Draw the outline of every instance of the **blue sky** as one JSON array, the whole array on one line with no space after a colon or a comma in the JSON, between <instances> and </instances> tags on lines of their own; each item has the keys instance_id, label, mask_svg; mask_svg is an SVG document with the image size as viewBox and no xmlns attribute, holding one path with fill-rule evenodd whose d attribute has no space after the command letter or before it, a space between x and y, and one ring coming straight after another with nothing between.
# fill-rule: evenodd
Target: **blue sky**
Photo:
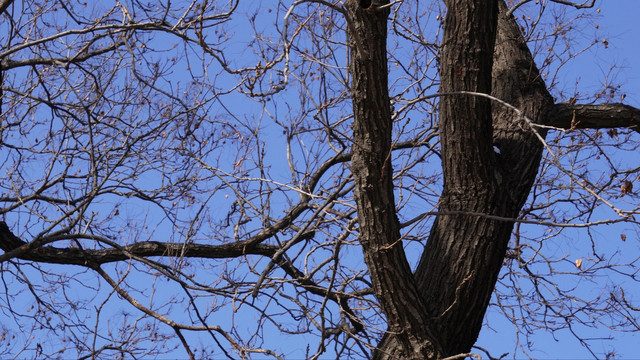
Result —
<instances>
[{"instance_id":1,"label":"blue sky","mask_svg":"<svg viewBox=\"0 0 640 360\"><path fill-rule=\"evenodd\" d=\"M567 87L572 87L575 81L580 80L580 89L596 89L606 82L608 78L621 85L627 95L623 102L630 105L636 106L640 105L640 30L637 25L640 14L640 3L633 0L621 0L617 1L596 1L596 8L600 9L593 21L600 26L599 35L599 41L606 40L608 44L606 48L602 46L597 46L590 51L578 57L568 66L564 70L565 75L561 78ZM593 38L588 35L594 32L593 28L585 30L586 38ZM615 70L609 75L611 66L616 66Z\"/></svg>"},{"instance_id":2,"label":"blue sky","mask_svg":"<svg viewBox=\"0 0 640 360\"><path fill-rule=\"evenodd\" d=\"M598 91L607 77L615 84L622 84L621 92L627 95L624 102L640 107L640 54L638 22L640 18L640 2L635 0L599 1L596 6L600 8L591 27L575 30L583 34L575 33L578 40L591 41L595 33L601 43L575 59L562 69L559 79L559 88L569 94L577 80L579 90L583 95ZM535 342L535 351L528 353L536 358L590 358L589 354L566 332L558 332L554 336L539 330L531 339ZM508 358L524 356L514 348L513 325L496 316L494 310L489 310L489 324L492 328L482 332L478 345L485 347L494 357L509 352ZM117 229L128 227L127 221L132 218L142 222L141 213L150 218L150 227L159 226L154 230L148 230L159 241L182 241L182 235L164 231L172 227L160 219L164 215L157 210L131 206L120 209L122 216L110 223ZM263 113L261 104L251 102L244 98L230 105L241 120L248 122L263 122L260 129L266 129L272 146L285 144L282 130ZM549 245L551 252L557 251L560 258L566 252L568 259L587 257L589 247L588 238L583 232L566 230ZM640 339L637 335L604 331L595 333L594 337L613 336L615 341L595 345L594 350L600 354L615 351L622 358L640 358L636 345ZM266 347L285 349L286 358L300 357L306 347L274 332L265 335ZM619 250L629 254L639 253L639 239L631 237L626 243L612 242L606 250L612 252ZM233 194L220 192L212 201L222 216L226 215L233 200ZM602 240L618 236L619 231L635 231L627 228L601 227L594 229L595 237ZM615 282L618 278L612 277L601 283L583 284L586 293L606 292L607 281ZM223 168L233 172L234 166L228 165L236 162L231 152L217 158ZM110 315L137 311L122 303L105 310ZM286 154L281 146L269 154L268 160L281 164ZM272 180L287 181L289 173L274 165ZM253 51L239 41L229 45L230 49L244 55ZM215 101L209 105L216 116L232 116ZM262 9L257 18L263 17L264 21L272 21L273 16L263 11L267 1L251 4ZM234 320L245 321L249 329L255 316L248 312L237 315ZM180 289L163 285L164 293L155 294L157 302ZM345 251L351 261L362 260L356 245ZM162 85L177 87L185 70L176 69L173 81ZM297 110L283 106L273 113L284 118ZM80 271L76 278L88 283L93 274ZM247 29L240 26L232 29L241 38L248 35ZM102 211L112 206L120 199L110 203L107 197L105 202L98 205ZM139 283L151 284L151 277L140 277ZM220 75L219 86L224 87L228 79ZM297 149L304 156L305 144L301 143ZM611 65L617 65L612 77L608 75ZM185 355L180 349L168 358ZM540 231L540 227L533 226L526 229L532 232ZM189 218L192 214L186 210L179 215ZM291 104L298 103L294 89ZM227 327L228 320L221 319L220 324ZM284 194L280 200L285 204L285 196L296 196ZM124 234L133 238L141 234ZM209 298L202 300L204 309ZM155 174L144 180L152 184L151 177ZM640 298L640 292L636 292L634 298ZM255 61L250 57L246 57L247 62ZM197 267L188 270L198 273ZM189 79L185 80L180 86L185 86ZM70 274L79 269L67 270ZM590 13L596 10L582 10ZM246 25L245 19L239 23ZM83 295L81 290L75 295ZM115 302L116 295L110 300ZM215 69L215 63L209 67ZM193 71L198 71L195 65ZM434 88L428 91L438 91Z\"/></svg>"}]
</instances>

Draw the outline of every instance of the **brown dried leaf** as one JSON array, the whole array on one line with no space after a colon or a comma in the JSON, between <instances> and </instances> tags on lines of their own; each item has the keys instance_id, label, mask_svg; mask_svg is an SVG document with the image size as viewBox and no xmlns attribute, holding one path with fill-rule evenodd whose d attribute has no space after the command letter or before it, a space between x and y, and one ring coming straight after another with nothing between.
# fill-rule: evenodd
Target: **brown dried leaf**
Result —
<instances>
[{"instance_id":1,"label":"brown dried leaf","mask_svg":"<svg viewBox=\"0 0 640 360\"><path fill-rule=\"evenodd\" d=\"M583 260L580 258L578 259L576 259L575 262L576 268L579 270L581 270L581 268Z\"/></svg>"},{"instance_id":2,"label":"brown dried leaf","mask_svg":"<svg viewBox=\"0 0 640 360\"><path fill-rule=\"evenodd\" d=\"M621 191L623 196L627 194L631 194L633 190L633 185L631 181L625 180L624 184L621 185Z\"/></svg>"}]
</instances>

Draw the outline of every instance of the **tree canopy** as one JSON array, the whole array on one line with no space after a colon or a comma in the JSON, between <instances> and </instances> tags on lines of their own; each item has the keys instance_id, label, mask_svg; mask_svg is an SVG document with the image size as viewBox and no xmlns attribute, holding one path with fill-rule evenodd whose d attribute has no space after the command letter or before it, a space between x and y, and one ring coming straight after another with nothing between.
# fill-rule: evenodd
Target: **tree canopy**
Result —
<instances>
[{"instance_id":1,"label":"tree canopy","mask_svg":"<svg viewBox=\"0 0 640 360\"><path fill-rule=\"evenodd\" d=\"M0 320L0 356L104 358L178 355L193 358L335 358L414 359L463 358L471 352L500 357L476 342L488 308L496 310L518 330L513 358L537 346L528 338L539 331L568 332L597 359L613 355L594 348L588 331L601 328L639 332L637 294L638 198L633 189L639 178L638 137L640 110L624 103L624 89L610 81L593 94L561 83L563 67L591 48L609 46L598 34L595 1L463 0L425 1L288 0L247 2L224 0L149 2L130 0L110 2L0 0L0 215ZM594 30L593 40L575 42L577 30Z\"/></svg>"}]
</instances>

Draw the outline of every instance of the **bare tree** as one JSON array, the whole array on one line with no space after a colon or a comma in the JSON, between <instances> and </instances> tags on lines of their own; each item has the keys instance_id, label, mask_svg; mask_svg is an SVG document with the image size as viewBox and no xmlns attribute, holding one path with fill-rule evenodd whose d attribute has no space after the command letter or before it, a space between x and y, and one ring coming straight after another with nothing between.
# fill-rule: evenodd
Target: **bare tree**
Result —
<instances>
[{"instance_id":1,"label":"bare tree","mask_svg":"<svg viewBox=\"0 0 640 360\"><path fill-rule=\"evenodd\" d=\"M637 256L620 253L637 243L637 197L632 190L640 168L635 157L640 110L620 103L620 88L609 82L594 96L562 91L557 79L563 65L584 50L572 44L572 31L594 6L594 2L449 0L438 2L301 0L242 3L236 0L145 3L136 0L94 3L43 0L2 3L0 137L2 176L0 180L0 248L2 332L0 355L87 358L156 356L180 350L191 358L268 356L276 358L291 356L274 334L295 339L296 356L392 359L464 358L472 352L489 306L499 310L515 325L522 340L539 330L568 330L598 358L581 329L601 326L638 332L638 312L621 286L597 280L616 275L636 285ZM584 256L557 254L558 239L573 228L583 232ZM603 247L596 230L607 223L625 225L620 247ZM575 284L582 281L601 288L596 297L587 295ZM606 46L602 39L586 46ZM523 351L532 343L520 340Z\"/></svg>"}]
</instances>

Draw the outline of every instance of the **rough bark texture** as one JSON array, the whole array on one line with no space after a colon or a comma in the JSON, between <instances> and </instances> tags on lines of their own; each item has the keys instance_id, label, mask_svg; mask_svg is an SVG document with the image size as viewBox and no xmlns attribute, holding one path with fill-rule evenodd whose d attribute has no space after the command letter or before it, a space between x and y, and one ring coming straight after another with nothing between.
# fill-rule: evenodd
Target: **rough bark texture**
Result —
<instances>
[{"instance_id":1,"label":"rough bark texture","mask_svg":"<svg viewBox=\"0 0 640 360\"><path fill-rule=\"evenodd\" d=\"M12 258L15 254L21 259L47 263L80 265L84 266L90 264L101 265L107 263L122 261L127 261L134 257L169 256L177 256L207 258L213 259L238 257L250 254L255 254L271 256L277 252L277 247L265 244L257 244L253 245L247 242L240 242L218 245L189 244L188 246L178 243L154 242L141 242L119 247L100 249L61 248L50 246L35 246L20 239L12 233L5 222L0 221L0 248L6 253L0 256L0 260ZM47 239L53 241L56 239Z\"/></svg>"},{"instance_id":2,"label":"rough bark texture","mask_svg":"<svg viewBox=\"0 0 640 360\"><path fill-rule=\"evenodd\" d=\"M568 129L578 129L591 128L593 129L606 128L629 127L640 132L640 110L628 105L616 103L592 105L560 103L553 106L547 115L547 125L559 128Z\"/></svg>"},{"instance_id":3,"label":"rough bark texture","mask_svg":"<svg viewBox=\"0 0 640 360\"><path fill-rule=\"evenodd\" d=\"M537 173L543 147L531 128L511 110L496 103L490 105L483 99L462 95L441 98L441 132L443 147L443 168L445 185L440 207L442 211L466 211L515 218L524 204ZM415 278L429 312L430 321L446 356L469 352L480 331L483 318L505 255L513 223L466 215L442 215L437 217L416 272ZM490 30L490 13L484 13L485 29L459 29L460 24L474 27L483 21L461 16L461 12L471 12L473 8L460 8L462 1L449 4L442 59L442 92L449 92L462 90L489 93L521 109L525 115L537 122L545 123L543 116L553 104L514 18L506 16L506 5L500 0L497 29L493 54L493 67L486 59L486 46L493 45L490 40L472 39L470 34L481 34L486 37ZM395 358L396 341L387 336L380 345L387 359ZM494 144L500 148L502 154L498 155L491 148ZM492 80L493 86L486 85Z\"/></svg>"},{"instance_id":4,"label":"rough bark texture","mask_svg":"<svg viewBox=\"0 0 640 360\"><path fill-rule=\"evenodd\" d=\"M535 123L544 124L548 122L546 115L553 106L553 98L549 93L517 24L512 16L506 16L507 8L504 2L499 2L500 13L492 73L493 83L492 95L514 106ZM497 158L495 171L500 179L500 189L501 201L505 202L504 208L508 211L503 216L516 217L527 199L539 167L543 149L543 145L534 131L544 139L546 131L534 128L510 109L498 104L493 105L493 142L502 152ZM508 235L504 241L508 241Z\"/></svg>"},{"instance_id":5,"label":"rough bark texture","mask_svg":"<svg viewBox=\"0 0 640 360\"><path fill-rule=\"evenodd\" d=\"M1 1L0 2L0 16L13 2L13 0L3 0Z\"/></svg>"},{"instance_id":6,"label":"rough bark texture","mask_svg":"<svg viewBox=\"0 0 640 360\"><path fill-rule=\"evenodd\" d=\"M356 185L355 198L358 210L359 238L375 292L388 321L388 331L398 339L400 357L408 359L431 359L440 356L439 347L430 332L426 309L413 280L412 272L403 250L394 198L391 162L392 123L388 90L386 38L388 10L369 11L355 5L355 0L347 7L351 50L350 72L352 77L351 89L354 117L353 130L352 171Z\"/></svg>"},{"instance_id":7,"label":"rough bark texture","mask_svg":"<svg viewBox=\"0 0 640 360\"><path fill-rule=\"evenodd\" d=\"M508 239L509 228L498 221L466 215L437 216L415 276L428 308L430 318L444 348L444 356L468 352L477 338L485 311L506 250L507 241L497 241L496 237ZM440 104L440 131L442 142L444 188L441 198L440 210L468 211L499 215L505 212L504 203L500 201L500 179L495 172L497 159L492 147L492 105L487 98L463 95L441 97ZM468 91L491 94L491 74L497 19L497 1L447 1L447 17L445 22L441 66L441 93Z\"/></svg>"}]
</instances>

